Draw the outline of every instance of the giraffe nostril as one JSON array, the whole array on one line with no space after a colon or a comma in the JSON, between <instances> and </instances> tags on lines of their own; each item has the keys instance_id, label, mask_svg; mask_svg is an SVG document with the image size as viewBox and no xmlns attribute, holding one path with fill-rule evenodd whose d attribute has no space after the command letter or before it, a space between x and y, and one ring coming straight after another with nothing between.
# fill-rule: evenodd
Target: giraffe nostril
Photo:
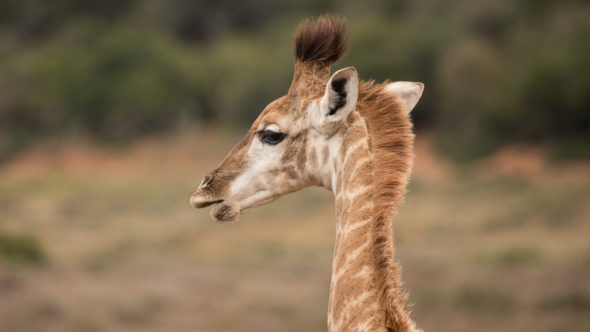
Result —
<instances>
[{"instance_id":1,"label":"giraffe nostril","mask_svg":"<svg viewBox=\"0 0 590 332\"><path fill-rule=\"evenodd\" d=\"M214 179L213 175L207 175L202 181L200 187L207 187L207 186L211 185L214 180Z\"/></svg>"}]
</instances>

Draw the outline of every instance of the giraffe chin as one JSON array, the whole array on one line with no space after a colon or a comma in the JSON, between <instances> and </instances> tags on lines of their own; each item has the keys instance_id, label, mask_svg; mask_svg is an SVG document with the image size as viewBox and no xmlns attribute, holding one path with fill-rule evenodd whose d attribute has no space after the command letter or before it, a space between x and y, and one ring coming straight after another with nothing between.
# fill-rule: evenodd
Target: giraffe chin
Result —
<instances>
[{"instance_id":1,"label":"giraffe chin","mask_svg":"<svg viewBox=\"0 0 590 332\"><path fill-rule=\"evenodd\" d=\"M229 205L227 204L221 203L214 206L211 211L211 215L216 221L223 222L229 222L238 220L240 216L240 211L238 207Z\"/></svg>"}]
</instances>

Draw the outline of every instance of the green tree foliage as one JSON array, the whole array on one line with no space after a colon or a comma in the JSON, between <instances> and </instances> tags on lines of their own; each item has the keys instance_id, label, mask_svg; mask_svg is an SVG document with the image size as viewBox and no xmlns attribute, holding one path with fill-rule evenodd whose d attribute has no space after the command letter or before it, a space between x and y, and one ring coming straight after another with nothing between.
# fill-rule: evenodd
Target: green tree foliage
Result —
<instances>
[{"instance_id":1,"label":"green tree foliage","mask_svg":"<svg viewBox=\"0 0 590 332\"><path fill-rule=\"evenodd\" d=\"M0 156L19 149L41 137L81 134L103 140L126 140L142 135L176 129L185 123L197 121L247 126L266 104L286 92L292 73L292 34L302 18L329 12L346 17L353 42L352 50L337 66L355 65L363 78L422 81L426 83L425 95L413 115L418 128L428 128L436 133L440 149L455 158L468 159L488 153L503 145L516 142L546 144L563 157L590 156L590 3L583 1L493 0L471 1L465 0L437 1L431 0L305 1L237 0L199 1L190 0L58 1L27 1L5 0L0 3Z\"/></svg>"}]
</instances>

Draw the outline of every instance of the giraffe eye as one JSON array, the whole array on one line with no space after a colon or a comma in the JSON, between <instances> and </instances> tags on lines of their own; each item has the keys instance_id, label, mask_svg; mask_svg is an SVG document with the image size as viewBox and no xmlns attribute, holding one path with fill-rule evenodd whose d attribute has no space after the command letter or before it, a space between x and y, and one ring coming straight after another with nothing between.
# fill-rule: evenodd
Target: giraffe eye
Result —
<instances>
[{"instance_id":1,"label":"giraffe eye","mask_svg":"<svg viewBox=\"0 0 590 332\"><path fill-rule=\"evenodd\" d=\"M259 135L261 142L271 145L275 145L281 142L287 135L284 133L277 132L270 130L264 130L259 133Z\"/></svg>"}]
</instances>

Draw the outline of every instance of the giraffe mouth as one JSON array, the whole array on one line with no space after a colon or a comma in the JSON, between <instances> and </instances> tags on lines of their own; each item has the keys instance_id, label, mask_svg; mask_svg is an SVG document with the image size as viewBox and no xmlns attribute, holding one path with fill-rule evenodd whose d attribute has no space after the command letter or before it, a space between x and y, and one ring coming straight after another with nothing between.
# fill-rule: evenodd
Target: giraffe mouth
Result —
<instances>
[{"instance_id":1,"label":"giraffe mouth","mask_svg":"<svg viewBox=\"0 0 590 332\"><path fill-rule=\"evenodd\" d=\"M189 201L192 206L196 208L204 208L209 206L218 204L224 202L224 199L209 199L205 197L203 197L197 194L193 194L190 198Z\"/></svg>"},{"instance_id":2,"label":"giraffe mouth","mask_svg":"<svg viewBox=\"0 0 590 332\"><path fill-rule=\"evenodd\" d=\"M202 208L221 203L225 200L222 199L221 200L217 200L208 202L205 202L193 205L197 208Z\"/></svg>"}]
</instances>

